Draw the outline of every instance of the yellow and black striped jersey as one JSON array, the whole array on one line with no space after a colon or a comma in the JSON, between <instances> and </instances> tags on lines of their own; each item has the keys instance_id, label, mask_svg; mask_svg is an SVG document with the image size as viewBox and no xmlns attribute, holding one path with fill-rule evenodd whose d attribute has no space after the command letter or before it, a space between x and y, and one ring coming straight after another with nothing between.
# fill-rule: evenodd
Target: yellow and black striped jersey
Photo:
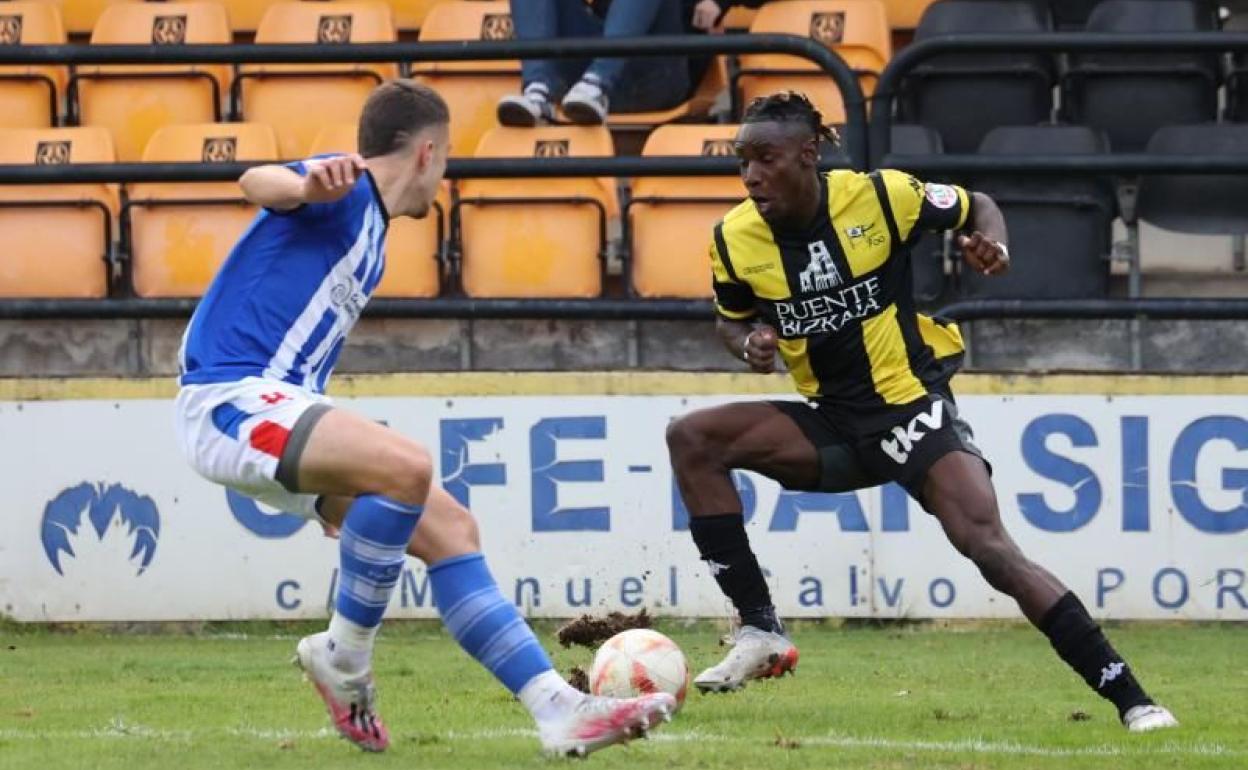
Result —
<instances>
[{"instance_id":1,"label":"yellow and black striped jersey","mask_svg":"<svg viewBox=\"0 0 1248 770\"><path fill-rule=\"evenodd\" d=\"M746 200L731 210L715 228L710 250L717 313L730 320L761 320L777 330L780 351L800 394L854 413L913 402L934 390L942 390L960 361L963 343L956 325L939 322L916 312L913 301L909 247L923 231L961 228L971 208L967 192L958 186L924 183L901 171L885 170L869 174L839 169L822 176L820 216L807 228L796 230L773 228L763 220L752 201Z\"/></svg>"}]
</instances>

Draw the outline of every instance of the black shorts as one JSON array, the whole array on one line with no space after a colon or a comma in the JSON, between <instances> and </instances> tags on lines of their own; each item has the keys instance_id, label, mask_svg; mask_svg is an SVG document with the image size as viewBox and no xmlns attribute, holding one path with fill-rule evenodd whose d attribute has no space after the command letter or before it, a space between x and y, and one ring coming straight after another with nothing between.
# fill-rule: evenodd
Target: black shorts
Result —
<instances>
[{"instance_id":1,"label":"black shorts","mask_svg":"<svg viewBox=\"0 0 1248 770\"><path fill-rule=\"evenodd\" d=\"M915 499L926 508L921 494L928 471L935 462L950 452L963 451L980 458L991 474L991 466L974 443L971 429L959 416L953 399L945 395L931 394L915 402L889 410L891 427L866 431L855 427L851 420L832 415L828 408L815 402L777 401L770 402L793 420L816 448L820 462L820 480L817 488L803 491L844 492L880 485L892 481L897 482Z\"/></svg>"}]
</instances>

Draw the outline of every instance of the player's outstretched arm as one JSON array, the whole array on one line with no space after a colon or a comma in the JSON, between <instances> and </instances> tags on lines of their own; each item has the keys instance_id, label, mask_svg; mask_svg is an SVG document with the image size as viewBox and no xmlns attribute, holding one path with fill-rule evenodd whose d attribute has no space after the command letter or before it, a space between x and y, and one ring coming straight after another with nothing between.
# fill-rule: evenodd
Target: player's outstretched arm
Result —
<instances>
[{"instance_id":1,"label":"player's outstretched arm","mask_svg":"<svg viewBox=\"0 0 1248 770\"><path fill-rule=\"evenodd\" d=\"M306 175L302 176L293 170L282 165L268 165L251 168L238 180L246 199L253 204L279 211L288 211L304 204L333 202L343 197L352 189L358 176L365 168L364 159L357 154L339 156L305 161Z\"/></svg>"},{"instance_id":2,"label":"player's outstretched arm","mask_svg":"<svg viewBox=\"0 0 1248 770\"><path fill-rule=\"evenodd\" d=\"M778 343L775 330L769 326L759 325L746 321L735 321L719 317L717 321L717 333L728 351L735 357L742 359L757 373L769 374L775 371L775 357Z\"/></svg>"},{"instance_id":3,"label":"player's outstretched arm","mask_svg":"<svg viewBox=\"0 0 1248 770\"><path fill-rule=\"evenodd\" d=\"M986 275L997 275L1005 273L1009 267L1009 256L1007 247L1008 233L1003 215L996 203L986 194L973 192L971 205L969 234L960 234L956 240L965 260L972 268Z\"/></svg>"}]
</instances>

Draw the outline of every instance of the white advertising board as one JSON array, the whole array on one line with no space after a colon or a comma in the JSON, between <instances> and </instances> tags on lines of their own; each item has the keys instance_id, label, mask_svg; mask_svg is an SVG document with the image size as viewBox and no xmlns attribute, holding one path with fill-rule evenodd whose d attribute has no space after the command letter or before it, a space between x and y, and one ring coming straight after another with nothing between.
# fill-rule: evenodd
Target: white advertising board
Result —
<instances>
[{"instance_id":1,"label":"white advertising board","mask_svg":"<svg viewBox=\"0 0 1248 770\"><path fill-rule=\"evenodd\" d=\"M197 477L185 464L174 441L172 402L166 398L0 401L0 475L5 491L0 517L0 613L24 621L324 618L336 576L337 546L315 525L259 506ZM960 408L993 466L1004 521L1022 549L1068 583L1098 617L1248 620L1248 397L1240 395L1014 395L962 395ZM481 523L485 553L504 593L531 615L556 617L646 606L659 615L722 616L726 605L693 548L669 466L663 431L671 418L693 409L730 400L730 395L457 396L367 396L337 401L429 445L442 484L471 507ZM786 492L760 476L738 475L753 545L770 576L773 598L786 617L968 618L1017 616L1015 604L988 588L975 569L946 542L937 523L895 486L837 495ZM392 617L434 617L423 566L411 559L389 611Z\"/></svg>"}]
</instances>

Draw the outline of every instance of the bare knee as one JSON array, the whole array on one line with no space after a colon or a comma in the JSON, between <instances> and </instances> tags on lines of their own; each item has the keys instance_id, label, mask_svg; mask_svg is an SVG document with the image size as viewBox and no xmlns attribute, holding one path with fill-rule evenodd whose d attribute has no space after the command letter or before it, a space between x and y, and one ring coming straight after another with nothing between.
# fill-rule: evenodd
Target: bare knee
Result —
<instances>
[{"instance_id":1,"label":"bare knee","mask_svg":"<svg viewBox=\"0 0 1248 770\"><path fill-rule=\"evenodd\" d=\"M666 440L673 463L677 465L696 461L707 456L715 441L705 412L699 411L683 416L669 423L666 433Z\"/></svg>"},{"instance_id":2,"label":"bare knee","mask_svg":"<svg viewBox=\"0 0 1248 770\"><path fill-rule=\"evenodd\" d=\"M427 449L413 442L397 442L385 451L379 465L383 475L381 494L409 505L423 505L427 499L432 479L432 461Z\"/></svg>"},{"instance_id":3,"label":"bare knee","mask_svg":"<svg viewBox=\"0 0 1248 770\"><path fill-rule=\"evenodd\" d=\"M435 564L449 558L480 551L480 540L477 522L470 512L461 506L456 505L429 512L418 528L412 544L411 553L429 564Z\"/></svg>"}]
</instances>

